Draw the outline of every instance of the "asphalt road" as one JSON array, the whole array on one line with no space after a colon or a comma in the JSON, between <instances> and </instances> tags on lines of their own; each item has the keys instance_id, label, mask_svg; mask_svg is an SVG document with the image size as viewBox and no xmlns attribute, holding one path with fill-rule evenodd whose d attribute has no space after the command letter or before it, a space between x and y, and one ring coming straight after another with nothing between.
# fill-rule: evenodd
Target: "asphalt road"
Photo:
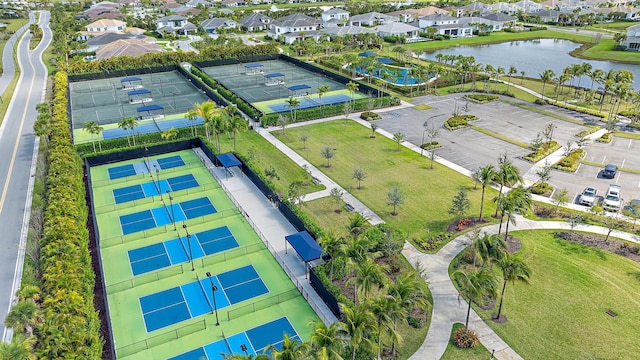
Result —
<instances>
[{"instance_id":1,"label":"asphalt road","mask_svg":"<svg viewBox=\"0 0 640 360\"><path fill-rule=\"evenodd\" d=\"M12 51L15 43L18 38L22 32L28 28L28 24L22 27L13 34L9 39L3 50L2 57L3 71L0 77L0 96L8 86L9 83L13 77L15 72L15 65L13 60ZM34 15L30 14L30 20L33 21L33 16ZM2 98L3 101L8 101L10 100Z\"/></svg>"},{"instance_id":2,"label":"asphalt road","mask_svg":"<svg viewBox=\"0 0 640 360\"><path fill-rule=\"evenodd\" d=\"M22 268L18 260L23 254L19 253L19 248L24 247L21 243L25 210L30 210L30 202L27 207L27 199L30 199L29 184L31 177L31 167L35 141L33 133L33 124L37 116L36 105L43 101L47 75L47 70L41 59L41 54L51 41L51 31L48 26L50 16L49 12L41 12L39 23L43 29L43 40L34 51L29 50L30 33L26 33L18 45L18 64L21 70L21 75L3 123L3 131L0 138L0 153L2 157L0 164L0 228L2 232L0 239L0 321L0 332L6 341L8 335L4 326L4 320L9 310L13 292L19 285Z\"/></svg>"}]
</instances>

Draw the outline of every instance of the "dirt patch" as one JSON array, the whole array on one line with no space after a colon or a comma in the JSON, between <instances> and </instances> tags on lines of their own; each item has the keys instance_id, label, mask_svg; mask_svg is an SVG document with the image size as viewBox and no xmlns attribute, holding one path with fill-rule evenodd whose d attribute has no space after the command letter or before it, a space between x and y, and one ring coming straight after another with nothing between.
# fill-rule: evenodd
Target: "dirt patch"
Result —
<instances>
[{"instance_id":1,"label":"dirt patch","mask_svg":"<svg viewBox=\"0 0 640 360\"><path fill-rule=\"evenodd\" d=\"M560 238L571 242L578 243L613 253L640 263L640 246L615 239L610 238L605 242L606 237L601 235L572 232L556 232L556 235Z\"/></svg>"},{"instance_id":2,"label":"dirt patch","mask_svg":"<svg viewBox=\"0 0 640 360\"><path fill-rule=\"evenodd\" d=\"M507 246L507 251L511 254L521 250L522 246L521 241L519 238L509 235L506 242Z\"/></svg>"},{"instance_id":3,"label":"dirt patch","mask_svg":"<svg viewBox=\"0 0 640 360\"><path fill-rule=\"evenodd\" d=\"M449 224L447 228L447 232L455 233L463 231L488 222L490 220L484 218L480 222L478 218L468 218L466 219L458 220L454 222Z\"/></svg>"}]
</instances>

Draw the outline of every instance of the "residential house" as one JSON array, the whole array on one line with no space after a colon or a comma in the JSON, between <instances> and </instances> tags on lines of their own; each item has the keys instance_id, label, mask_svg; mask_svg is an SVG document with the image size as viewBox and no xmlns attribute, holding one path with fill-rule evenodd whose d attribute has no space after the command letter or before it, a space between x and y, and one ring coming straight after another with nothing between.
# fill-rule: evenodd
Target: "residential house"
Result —
<instances>
[{"instance_id":1,"label":"residential house","mask_svg":"<svg viewBox=\"0 0 640 360\"><path fill-rule=\"evenodd\" d=\"M489 4L487 5L487 9L491 12L513 13L517 12L519 9L515 4L503 2L499 2L494 4Z\"/></svg>"},{"instance_id":2,"label":"residential house","mask_svg":"<svg viewBox=\"0 0 640 360\"><path fill-rule=\"evenodd\" d=\"M413 14L415 19L422 17L431 15L436 14L447 14L451 13L447 10L443 9L434 6L430 6L426 7L417 9L407 9L402 11L408 13ZM395 16L397 12L393 12L391 13L386 14Z\"/></svg>"},{"instance_id":3,"label":"residential house","mask_svg":"<svg viewBox=\"0 0 640 360\"><path fill-rule=\"evenodd\" d=\"M220 28L227 29L234 29L239 25L236 21L224 18L213 18L211 19L207 19L202 22L199 29L211 34L216 32L216 30Z\"/></svg>"},{"instance_id":4,"label":"residential house","mask_svg":"<svg viewBox=\"0 0 640 360\"><path fill-rule=\"evenodd\" d=\"M200 14L201 10L200 8L196 8L187 6L180 6L170 10L172 13L178 15L186 17L190 16L194 16Z\"/></svg>"},{"instance_id":5,"label":"residential house","mask_svg":"<svg viewBox=\"0 0 640 360\"><path fill-rule=\"evenodd\" d=\"M331 27L326 27L320 30L332 38L336 36L354 35L370 33L376 33L375 29L365 27L355 26L343 26L341 27L335 26Z\"/></svg>"},{"instance_id":6,"label":"residential house","mask_svg":"<svg viewBox=\"0 0 640 360\"><path fill-rule=\"evenodd\" d=\"M436 30L435 34L446 35L455 38L468 36L472 36L472 28L467 21L460 21L466 18L458 18L445 14L432 14L434 15L425 16L419 19L418 20L418 25L420 29L435 28Z\"/></svg>"},{"instance_id":7,"label":"residential house","mask_svg":"<svg viewBox=\"0 0 640 360\"><path fill-rule=\"evenodd\" d=\"M594 12L602 14L607 17L611 13L620 13L624 14L624 19L635 20L640 19L638 12L640 11L636 8L630 8L622 6L614 6L616 7L602 8L597 8L593 9Z\"/></svg>"},{"instance_id":8,"label":"residential house","mask_svg":"<svg viewBox=\"0 0 640 360\"><path fill-rule=\"evenodd\" d=\"M376 33L381 37L392 36L396 36L405 38L410 41L410 39L418 38L419 28L414 26L399 22L393 22L386 24L375 27Z\"/></svg>"},{"instance_id":9,"label":"residential house","mask_svg":"<svg viewBox=\"0 0 640 360\"><path fill-rule=\"evenodd\" d=\"M493 27L492 31L500 31L506 27L512 27L516 25L517 18L503 13L493 13L486 15L479 17L484 19L488 22L483 22Z\"/></svg>"},{"instance_id":10,"label":"residential house","mask_svg":"<svg viewBox=\"0 0 640 360\"><path fill-rule=\"evenodd\" d=\"M531 18L535 17L539 18L540 22L543 23L554 22L558 22L560 17L561 12L557 10L548 10L544 9L546 10L541 10L534 12L528 13L527 15Z\"/></svg>"},{"instance_id":11,"label":"residential house","mask_svg":"<svg viewBox=\"0 0 640 360\"><path fill-rule=\"evenodd\" d=\"M156 44L156 39L152 37L141 35L126 33L107 32L101 35L96 36L87 40L87 52L93 52L106 45L110 44L119 40L128 39L133 39L140 40L148 44Z\"/></svg>"},{"instance_id":12,"label":"residential house","mask_svg":"<svg viewBox=\"0 0 640 360\"><path fill-rule=\"evenodd\" d=\"M392 16L376 12L371 12L369 13L351 16L348 21L347 25L358 26L373 26L382 25L390 23L399 21L399 17L395 16Z\"/></svg>"},{"instance_id":13,"label":"residential house","mask_svg":"<svg viewBox=\"0 0 640 360\"><path fill-rule=\"evenodd\" d=\"M632 51L640 51L640 25L635 25L628 28L626 33L627 37L624 41L622 41L620 45L625 46L627 50Z\"/></svg>"},{"instance_id":14,"label":"residential house","mask_svg":"<svg viewBox=\"0 0 640 360\"><path fill-rule=\"evenodd\" d=\"M85 29L87 32L102 33L109 31L124 31L126 27L126 22L118 20L106 19L102 19L93 22L85 26Z\"/></svg>"},{"instance_id":15,"label":"residential house","mask_svg":"<svg viewBox=\"0 0 640 360\"><path fill-rule=\"evenodd\" d=\"M321 16L322 21L325 22L325 23L335 19L345 21L349 19L350 12L347 11L343 9L337 8L332 8L322 13Z\"/></svg>"},{"instance_id":16,"label":"residential house","mask_svg":"<svg viewBox=\"0 0 640 360\"><path fill-rule=\"evenodd\" d=\"M179 15L171 15L158 19L156 22L156 31L161 34L182 34L187 35L191 33L195 33L197 31L197 27L188 21L186 17Z\"/></svg>"},{"instance_id":17,"label":"residential house","mask_svg":"<svg viewBox=\"0 0 640 360\"><path fill-rule=\"evenodd\" d=\"M517 9L525 13L536 11L538 11L545 8L544 7L544 6L539 3L535 2L531 0L522 0L515 3L514 4L519 8Z\"/></svg>"},{"instance_id":18,"label":"residential house","mask_svg":"<svg viewBox=\"0 0 640 360\"><path fill-rule=\"evenodd\" d=\"M124 16L119 10L120 4L116 3L108 2L101 2L92 6L88 9L83 12L86 17L91 20L106 19L113 19L120 18Z\"/></svg>"},{"instance_id":19,"label":"residential house","mask_svg":"<svg viewBox=\"0 0 640 360\"><path fill-rule=\"evenodd\" d=\"M184 5L186 6L194 8L195 8L199 6L202 6L206 8L213 7L213 3L205 0L191 0Z\"/></svg>"},{"instance_id":20,"label":"residential house","mask_svg":"<svg viewBox=\"0 0 640 360\"><path fill-rule=\"evenodd\" d=\"M260 13L253 13L248 16L241 19L240 20L241 27L247 31L252 32L258 32L266 30L274 20L269 17Z\"/></svg>"},{"instance_id":21,"label":"residential house","mask_svg":"<svg viewBox=\"0 0 640 360\"><path fill-rule=\"evenodd\" d=\"M449 10L451 15L458 18L465 17L478 16L492 12L489 9L487 4L476 1L471 3L463 6L457 7L449 7L445 9Z\"/></svg>"},{"instance_id":22,"label":"residential house","mask_svg":"<svg viewBox=\"0 0 640 360\"><path fill-rule=\"evenodd\" d=\"M104 46L96 50L95 59L105 59L120 56L131 56L136 57L147 53L158 52L165 52L164 48L156 44L149 44L141 40L133 39L121 39Z\"/></svg>"},{"instance_id":23,"label":"residential house","mask_svg":"<svg viewBox=\"0 0 640 360\"><path fill-rule=\"evenodd\" d=\"M235 7L246 6L247 4L245 0L222 0L222 6L229 7Z\"/></svg>"},{"instance_id":24,"label":"residential house","mask_svg":"<svg viewBox=\"0 0 640 360\"><path fill-rule=\"evenodd\" d=\"M297 40L311 36L315 38L324 35L316 32L320 27L322 23L319 20L303 14L297 13L282 18L280 21L273 22L267 32L267 34L270 38L277 39L281 38L288 43L292 43ZM299 36L302 32L305 36ZM285 37L286 34L290 34L289 35ZM297 35L291 35L293 34L299 34Z\"/></svg>"}]
</instances>

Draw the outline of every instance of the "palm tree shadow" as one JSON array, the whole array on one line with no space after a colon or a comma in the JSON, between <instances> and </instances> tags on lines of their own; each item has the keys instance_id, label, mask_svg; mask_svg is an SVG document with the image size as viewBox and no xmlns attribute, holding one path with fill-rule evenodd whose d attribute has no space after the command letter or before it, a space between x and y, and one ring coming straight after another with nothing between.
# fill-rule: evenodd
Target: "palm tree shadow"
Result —
<instances>
[{"instance_id":1,"label":"palm tree shadow","mask_svg":"<svg viewBox=\"0 0 640 360\"><path fill-rule=\"evenodd\" d=\"M640 281L640 271L636 271L634 272L628 272L628 275L630 275L637 280Z\"/></svg>"}]
</instances>

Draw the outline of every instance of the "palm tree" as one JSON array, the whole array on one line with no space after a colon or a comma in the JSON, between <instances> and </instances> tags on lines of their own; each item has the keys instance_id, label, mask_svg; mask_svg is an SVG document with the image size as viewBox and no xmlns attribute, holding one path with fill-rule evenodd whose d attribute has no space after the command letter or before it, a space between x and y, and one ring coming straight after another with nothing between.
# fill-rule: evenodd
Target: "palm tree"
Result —
<instances>
[{"instance_id":1,"label":"palm tree","mask_svg":"<svg viewBox=\"0 0 640 360\"><path fill-rule=\"evenodd\" d=\"M481 303L484 296L495 296L497 292L497 281L493 272L489 267L482 267L482 268L473 270L467 273L461 270L458 270L453 273L453 277L457 282L460 288L460 295L458 296L465 298L468 302L468 306L465 323L465 330L468 334L468 328L471 306L472 302Z\"/></svg>"},{"instance_id":2,"label":"palm tree","mask_svg":"<svg viewBox=\"0 0 640 360\"><path fill-rule=\"evenodd\" d=\"M11 327L18 333L23 333L28 337L33 335L33 326L40 321L40 308L32 301L18 301L11 309L5 320L5 324L9 327Z\"/></svg>"},{"instance_id":3,"label":"palm tree","mask_svg":"<svg viewBox=\"0 0 640 360\"><path fill-rule=\"evenodd\" d=\"M48 143L51 132L51 115L48 113L41 113L37 117L37 119L34 123L34 134L38 137L44 137L46 143Z\"/></svg>"},{"instance_id":4,"label":"palm tree","mask_svg":"<svg viewBox=\"0 0 640 360\"><path fill-rule=\"evenodd\" d=\"M381 360L381 353L383 349L382 339L383 335L383 331L390 335L394 342L400 342L402 338L401 337L394 327L394 323L397 319L405 317L405 313L398 302L390 295L384 295L368 300L368 302L371 311L376 320L377 336L378 340L377 347L377 358Z\"/></svg>"},{"instance_id":5,"label":"palm tree","mask_svg":"<svg viewBox=\"0 0 640 360\"><path fill-rule=\"evenodd\" d=\"M495 200L496 200L503 196L502 191L504 186L508 186L519 181L523 181L518 168L514 166L508 156L507 152L503 154L499 156L498 164L498 168L496 172L496 180L500 185L499 192ZM497 217L499 209L496 206L494 217Z\"/></svg>"},{"instance_id":6,"label":"palm tree","mask_svg":"<svg viewBox=\"0 0 640 360\"><path fill-rule=\"evenodd\" d=\"M387 284L387 294L393 297L395 302L403 309L404 313L393 319L394 323L393 329L396 329L398 321L403 319L410 315L415 308L418 308L426 311L431 305L427 300L423 287L425 283L416 271L409 271L397 277L395 282ZM392 344L392 354L395 354L395 340Z\"/></svg>"},{"instance_id":7,"label":"palm tree","mask_svg":"<svg viewBox=\"0 0 640 360\"><path fill-rule=\"evenodd\" d=\"M368 238L362 235L356 235L351 237L349 242L345 245L344 250L344 254L347 258L347 266L353 269L363 262L367 259L368 252L372 245ZM373 254L370 256L374 257L378 254Z\"/></svg>"},{"instance_id":8,"label":"palm tree","mask_svg":"<svg viewBox=\"0 0 640 360\"><path fill-rule=\"evenodd\" d=\"M318 96L320 104L322 115L323 113L323 109L322 98L326 92L327 93L330 89L330 85L328 84L327 84L320 86L318 89Z\"/></svg>"},{"instance_id":9,"label":"palm tree","mask_svg":"<svg viewBox=\"0 0 640 360\"><path fill-rule=\"evenodd\" d=\"M313 327L309 344L310 344L310 352L315 360L343 360L342 356L340 355L344 347L345 333L340 327L337 321L328 326L322 320L318 320L310 323Z\"/></svg>"},{"instance_id":10,"label":"palm tree","mask_svg":"<svg viewBox=\"0 0 640 360\"><path fill-rule=\"evenodd\" d=\"M177 131L174 127L170 127L172 128L166 130L161 133L161 138L164 140L169 141L177 137L178 133L178 129Z\"/></svg>"},{"instance_id":11,"label":"palm tree","mask_svg":"<svg viewBox=\"0 0 640 360\"><path fill-rule=\"evenodd\" d=\"M84 130L91 134L91 138L94 152L96 152L95 141L96 128L99 127L98 123L94 121L89 121L84 123L83 131Z\"/></svg>"},{"instance_id":12,"label":"palm tree","mask_svg":"<svg viewBox=\"0 0 640 360\"><path fill-rule=\"evenodd\" d=\"M374 316L368 308L368 304L363 304L357 305L352 308L343 304L340 304L344 320L340 322L340 325L350 337L350 343L352 350L352 360L355 360L356 350L360 348L369 350L373 349L374 345L369 338L369 334L374 332L376 328Z\"/></svg>"},{"instance_id":13,"label":"palm tree","mask_svg":"<svg viewBox=\"0 0 640 360\"><path fill-rule=\"evenodd\" d=\"M511 65L507 73L508 75L508 79L506 92L510 91L509 90L509 87L511 83L511 78L513 74L514 76L518 72L516 67Z\"/></svg>"},{"instance_id":14,"label":"palm tree","mask_svg":"<svg viewBox=\"0 0 640 360\"><path fill-rule=\"evenodd\" d=\"M196 120L200 117L199 116L195 109L193 108L187 112L186 117L191 123L192 125L192 132L193 136L197 136L197 132L195 124Z\"/></svg>"},{"instance_id":15,"label":"palm tree","mask_svg":"<svg viewBox=\"0 0 640 360\"><path fill-rule=\"evenodd\" d=\"M229 112L219 109L217 110L210 119L210 123L216 139L216 148L218 153L220 153L220 134L221 134L229 130L230 123L231 119Z\"/></svg>"},{"instance_id":16,"label":"palm tree","mask_svg":"<svg viewBox=\"0 0 640 360\"><path fill-rule=\"evenodd\" d=\"M283 339L281 351L274 345L269 345L266 351L271 353L274 360L297 360L304 359L306 355L309 344L300 342L298 339L291 339L288 334L285 333Z\"/></svg>"},{"instance_id":17,"label":"palm tree","mask_svg":"<svg viewBox=\"0 0 640 360\"><path fill-rule=\"evenodd\" d=\"M495 318L500 319L506 286L508 282L515 284L516 282L527 283L530 276L531 272L528 266L519 254L507 254L503 258L497 261L497 266L501 269L503 276L503 284L498 312Z\"/></svg>"},{"instance_id":18,"label":"palm tree","mask_svg":"<svg viewBox=\"0 0 640 360\"><path fill-rule=\"evenodd\" d=\"M555 75L555 73L550 69L546 69L540 75L540 77L543 82L542 93L541 92L542 100L544 100L544 92L546 83L552 80Z\"/></svg>"},{"instance_id":19,"label":"palm tree","mask_svg":"<svg viewBox=\"0 0 640 360\"><path fill-rule=\"evenodd\" d=\"M356 102L355 101L354 94L359 88L359 84L352 81L349 81L346 85L347 88L351 94L352 103Z\"/></svg>"},{"instance_id":20,"label":"palm tree","mask_svg":"<svg viewBox=\"0 0 640 360\"><path fill-rule=\"evenodd\" d=\"M354 276L348 280L346 284L354 286L354 303L358 304L358 288L359 286L365 298L367 298L369 292L374 285L377 285L380 289L384 284L384 279L385 279L383 271L384 271L388 268L384 265L379 265L369 258L365 257L363 261L356 263L354 269Z\"/></svg>"},{"instance_id":21,"label":"palm tree","mask_svg":"<svg viewBox=\"0 0 640 360\"><path fill-rule=\"evenodd\" d=\"M7 360L34 360L37 358L31 352L36 340L35 337L29 337L23 338L17 337L10 343L0 342L0 359Z\"/></svg>"},{"instance_id":22,"label":"palm tree","mask_svg":"<svg viewBox=\"0 0 640 360\"><path fill-rule=\"evenodd\" d=\"M507 251L507 246L503 237L497 234L487 234L485 231L482 235L478 235L473 239L472 248L474 252L474 267L478 261L483 268L489 265L494 261L502 258Z\"/></svg>"},{"instance_id":23,"label":"palm tree","mask_svg":"<svg viewBox=\"0 0 640 360\"><path fill-rule=\"evenodd\" d=\"M248 129L248 125L247 121L240 116L236 115L232 117L231 118L228 124L228 129L233 135L233 145L234 153L236 150L236 138L238 133L242 131L244 131Z\"/></svg>"},{"instance_id":24,"label":"palm tree","mask_svg":"<svg viewBox=\"0 0 640 360\"><path fill-rule=\"evenodd\" d=\"M287 104L286 106L290 109L292 122L296 122L297 113L296 109L300 106L300 100L296 98L291 97L285 101Z\"/></svg>"},{"instance_id":25,"label":"palm tree","mask_svg":"<svg viewBox=\"0 0 640 360\"><path fill-rule=\"evenodd\" d=\"M478 174L478 182L482 185L481 204L480 211L479 222L482 222L483 211L483 207L486 187L491 184L491 182L495 179L496 175L495 168L491 165L487 165L480 168Z\"/></svg>"},{"instance_id":26,"label":"palm tree","mask_svg":"<svg viewBox=\"0 0 640 360\"><path fill-rule=\"evenodd\" d=\"M503 214L500 221L499 234L502 223L503 217L507 215L507 220L505 232L505 242L508 238L509 223L515 223L514 213L521 213L527 210L531 207L531 193L521 185L512 189L503 198L502 210Z\"/></svg>"},{"instance_id":27,"label":"palm tree","mask_svg":"<svg viewBox=\"0 0 640 360\"><path fill-rule=\"evenodd\" d=\"M333 231L328 231L324 236L320 238L320 244L322 248L324 253L328 254L331 257L330 262L330 273L329 271L330 282L334 281L333 280L334 264L334 260L339 257L344 255L344 237L336 235Z\"/></svg>"},{"instance_id":28,"label":"palm tree","mask_svg":"<svg viewBox=\"0 0 640 360\"><path fill-rule=\"evenodd\" d=\"M217 111L219 111L216 107L216 103L212 101L206 101L208 102L194 104L193 110L197 116L203 119L205 130L205 134L208 140L210 140L210 134L209 127L211 124L211 118L215 115Z\"/></svg>"}]
</instances>

